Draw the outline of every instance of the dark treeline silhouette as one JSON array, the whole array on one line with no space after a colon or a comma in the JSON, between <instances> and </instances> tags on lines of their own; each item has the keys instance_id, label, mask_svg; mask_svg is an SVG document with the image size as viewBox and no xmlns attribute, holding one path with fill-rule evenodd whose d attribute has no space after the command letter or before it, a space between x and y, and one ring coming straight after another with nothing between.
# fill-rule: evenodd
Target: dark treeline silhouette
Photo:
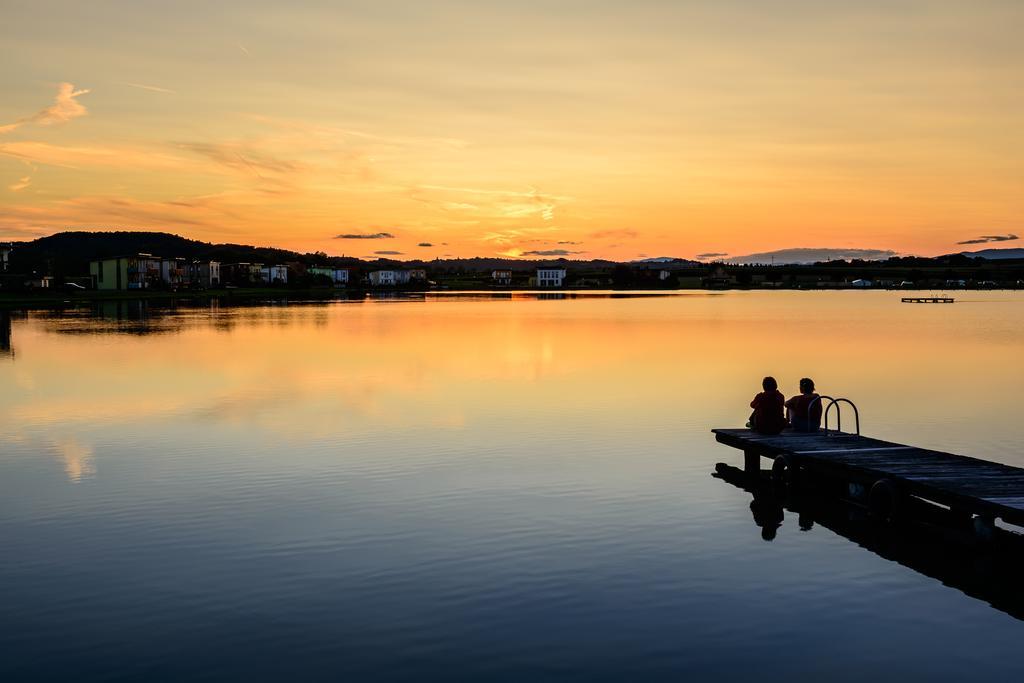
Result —
<instances>
[{"instance_id":1,"label":"dark treeline silhouette","mask_svg":"<svg viewBox=\"0 0 1024 683\"><path fill-rule=\"evenodd\" d=\"M233 262L249 262L331 266L365 272L385 268L424 268L432 280L450 281L455 288L485 284L495 268L515 272L514 285L524 285L530 271L542 265L565 267L568 271L567 286L587 288L641 289L712 288L810 288L848 285L858 279L872 280L871 286L912 286L931 288L962 282L965 287L1019 287L1024 281L1024 258L985 259L957 253L938 257L895 257L882 261L836 261L797 265L705 263L684 259L664 259L624 262L596 259L547 258L534 260L482 257L464 258L425 258L402 261L386 258L367 260L346 256L331 256L323 252L302 253L278 248L233 244L213 244L162 232L119 231L115 232L70 231L12 245L9 274L53 276L59 285L66 278L87 276L91 259L145 253L166 257ZM293 285L316 284L297 278Z\"/></svg>"}]
</instances>

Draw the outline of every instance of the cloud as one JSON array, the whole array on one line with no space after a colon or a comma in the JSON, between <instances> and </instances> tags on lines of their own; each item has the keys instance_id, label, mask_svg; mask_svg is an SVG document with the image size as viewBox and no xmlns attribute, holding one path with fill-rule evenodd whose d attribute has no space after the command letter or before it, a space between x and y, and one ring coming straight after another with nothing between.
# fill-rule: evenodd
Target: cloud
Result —
<instances>
[{"instance_id":1,"label":"cloud","mask_svg":"<svg viewBox=\"0 0 1024 683\"><path fill-rule=\"evenodd\" d=\"M153 92L167 94L177 94L176 91L156 86L127 82L122 82L121 85Z\"/></svg>"},{"instance_id":2,"label":"cloud","mask_svg":"<svg viewBox=\"0 0 1024 683\"><path fill-rule=\"evenodd\" d=\"M551 249L549 250L534 250L522 252L521 256L565 256L586 253L583 251L576 251L561 249Z\"/></svg>"},{"instance_id":3,"label":"cloud","mask_svg":"<svg viewBox=\"0 0 1024 683\"><path fill-rule=\"evenodd\" d=\"M486 242L492 242L503 245L508 245L514 242L519 242L528 235L556 231L557 227L552 226L548 227L511 229L491 232L487 233L479 239Z\"/></svg>"},{"instance_id":4,"label":"cloud","mask_svg":"<svg viewBox=\"0 0 1024 683\"><path fill-rule=\"evenodd\" d=\"M1018 240L1020 236L1010 233L1012 234L1000 235L986 235L975 238L957 242L958 245L980 244L994 242L1000 242Z\"/></svg>"},{"instance_id":5,"label":"cloud","mask_svg":"<svg viewBox=\"0 0 1024 683\"><path fill-rule=\"evenodd\" d=\"M422 242L417 245L417 246L422 247L431 247L435 246L431 243L427 242Z\"/></svg>"},{"instance_id":6,"label":"cloud","mask_svg":"<svg viewBox=\"0 0 1024 683\"><path fill-rule=\"evenodd\" d=\"M389 250L379 250L372 253L379 255L403 255L403 252L399 251Z\"/></svg>"},{"instance_id":7,"label":"cloud","mask_svg":"<svg viewBox=\"0 0 1024 683\"><path fill-rule=\"evenodd\" d=\"M788 264L804 264L836 260L883 260L897 256L897 252L885 249L835 248L790 248L733 257L726 260L730 263L739 264L760 264L773 263L777 265Z\"/></svg>"},{"instance_id":8,"label":"cloud","mask_svg":"<svg viewBox=\"0 0 1024 683\"><path fill-rule=\"evenodd\" d=\"M363 234L359 233L344 233L336 235L333 239L346 239L350 240L355 239L386 239L395 238L394 234L386 232L378 232L376 233Z\"/></svg>"},{"instance_id":9,"label":"cloud","mask_svg":"<svg viewBox=\"0 0 1024 683\"><path fill-rule=\"evenodd\" d=\"M8 189L13 192L18 192L30 186L31 184L31 176L26 176L21 178L16 182L8 186Z\"/></svg>"},{"instance_id":10,"label":"cloud","mask_svg":"<svg viewBox=\"0 0 1024 683\"><path fill-rule=\"evenodd\" d=\"M275 158L256 151L244 145L236 143L177 143L179 148L204 156L226 167L237 170L248 170L263 179L261 172L272 174L283 174L294 173L300 169L300 165L294 162Z\"/></svg>"},{"instance_id":11,"label":"cloud","mask_svg":"<svg viewBox=\"0 0 1024 683\"><path fill-rule=\"evenodd\" d=\"M634 238L638 236L638 231L631 229L610 229L596 232L589 234L590 237L599 239L604 238Z\"/></svg>"},{"instance_id":12,"label":"cloud","mask_svg":"<svg viewBox=\"0 0 1024 683\"><path fill-rule=\"evenodd\" d=\"M557 242L557 244L562 245L579 245L583 243L576 241L574 241L566 240L562 240Z\"/></svg>"},{"instance_id":13,"label":"cloud","mask_svg":"<svg viewBox=\"0 0 1024 683\"><path fill-rule=\"evenodd\" d=\"M240 42L238 42L237 45L238 49L247 57L251 57L249 50Z\"/></svg>"},{"instance_id":14,"label":"cloud","mask_svg":"<svg viewBox=\"0 0 1024 683\"><path fill-rule=\"evenodd\" d=\"M697 254L696 257L699 260L715 259L723 257L728 256L728 253L720 252L707 252L705 253Z\"/></svg>"},{"instance_id":15,"label":"cloud","mask_svg":"<svg viewBox=\"0 0 1024 683\"><path fill-rule=\"evenodd\" d=\"M27 124L34 124L46 126L63 123L87 114L87 110L84 105L77 101L77 98L90 92L88 89L76 90L74 85L66 81L58 85L58 92L52 105L30 116L20 119L14 123L0 126L0 133L7 133Z\"/></svg>"},{"instance_id":16,"label":"cloud","mask_svg":"<svg viewBox=\"0 0 1024 683\"><path fill-rule=\"evenodd\" d=\"M416 187L416 192L442 193L448 195L471 195L467 198L462 196L451 196L435 199L427 198L413 194L414 200L437 205L447 211L466 211L480 213L495 219L520 219L537 216L546 221L553 221L560 202L571 201L570 197L544 194L532 187L525 191L519 190L491 189L441 185L421 185Z\"/></svg>"}]
</instances>

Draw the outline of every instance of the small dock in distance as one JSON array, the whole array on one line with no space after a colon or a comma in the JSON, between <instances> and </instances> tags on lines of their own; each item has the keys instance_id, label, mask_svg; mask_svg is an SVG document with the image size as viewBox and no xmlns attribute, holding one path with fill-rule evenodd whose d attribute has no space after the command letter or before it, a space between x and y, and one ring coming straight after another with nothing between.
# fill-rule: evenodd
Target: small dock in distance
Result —
<instances>
[{"instance_id":1,"label":"small dock in distance","mask_svg":"<svg viewBox=\"0 0 1024 683\"><path fill-rule=\"evenodd\" d=\"M955 303L955 299L951 297L935 296L931 297L901 297L901 303L913 303L936 304L950 304Z\"/></svg>"},{"instance_id":2,"label":"small dock in distance","mask_svg":"<svg viewBox=\"0 0 1024 683\"><path fill-rule=\"evenodd\" d=\"M823 476L843 481L848 485L852 496L862 498L872 511L883 516L897 516L910 497L942 506L961 516L972 517L980 535L993 531L996 519L1024 528L1024 469L965 456L916 447L833 430L806 433L786 431L778 435L762 435L748 429L712 429L718 442L744 451L746 471L760 471L760 458L771 458L773 478L793 480L803 473Z\"/></svg>"}]
</instances>

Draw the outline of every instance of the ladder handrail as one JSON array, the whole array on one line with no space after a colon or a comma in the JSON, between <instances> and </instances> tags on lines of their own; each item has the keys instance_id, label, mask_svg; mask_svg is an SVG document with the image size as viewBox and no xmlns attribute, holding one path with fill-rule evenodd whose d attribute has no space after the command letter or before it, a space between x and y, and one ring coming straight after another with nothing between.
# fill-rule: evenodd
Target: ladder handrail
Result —
<instances>
[{"instance_id":1,"label":"ladder handrail","mask_svg":"<svg viewBox=\"0 0 1024 683\"><path fill-rule=\"evenodd\" d=\"M818 395L808 403L807 412L807 420L808 426L811 422L811 412L814 405L817 401L819 403L826 399L830 401L829 405L836 400L832 397L827 395ZM827 421L824 426L827 433ZM824 415L827 420L827 410Z\"/></svg>"},{"instance_id":2,"label":"ladder handrail","mask_svg":"<svg viewBox=\"0 0 1024 683\"><path fill-rule=\"evenodd\" d=\"M807 423L811 424L811 412L814 404L827 400L828 402L823 412L822 419L824 430L828 434L828 423L830 410L835 405L837 413L837 422L836 431L842 432L841 425L841 408L840 403L846 403L850 405L854 411L856 434L860 435L859 415L859 411L856 405L850 400L844 397L837 398L826 395L819 395L809 402L807 410Z\"/></svg>"},{"instance_id":3,"label":"ladder handrail","mask_svg":"<svg viewBox=\"0 0 1024 683\"><path fill-rule=\"evenodd\" d=\"M850 400L844 397L838 397L840 398L832 399L831 401L825 410L825 423L827 429L827 418L829 410L835 405L837 412L837 431L841 431L841 410L840 403L848 403L854 411L856 435L860 435L859 415L859 411L856 405Z\"/></svg>"}]
</instances>

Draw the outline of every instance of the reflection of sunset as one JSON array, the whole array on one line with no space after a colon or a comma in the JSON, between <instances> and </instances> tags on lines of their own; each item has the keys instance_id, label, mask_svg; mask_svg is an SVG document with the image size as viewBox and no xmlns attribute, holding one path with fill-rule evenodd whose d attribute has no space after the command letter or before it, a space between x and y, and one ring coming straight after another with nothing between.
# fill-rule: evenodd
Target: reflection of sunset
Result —
<instances>
[{"instance_id":1,"label":"reflection of sunset","mask_svg":"<svg viewBox=\"0 0 1024 683\"><path fill-rule=\"evenodd\" d=\"M1009 417L1019 376L1016 355L1022 335L1018 300L958 305L954 312L906 308L885 293L737 293L644 299L465 301L431 298L421 302L223 310L210 318L201 309L150 322L156 329L170 325L177 332L152 336L65 334L61 330L87 330L91 321L35 318L14 328L19 358L2 369L11 390L0 399L7 433L51 427L60 430L124 429L173 424L196 429L219 425L302 440L368 434L383 427L462 429L476 421L502 418L501 429L514 430L517 422L551 423L574 414L635 413L637 423L734 419L763 374L776 374L785 393L793 393L799 376L815 375L823 391L855 397L873 428L896 423L902 414L918 420L945 414L953 422ZM957 392L974 386L984 377L986 390L969 402L961 401Z\"/></svg>"}]
</instances>

